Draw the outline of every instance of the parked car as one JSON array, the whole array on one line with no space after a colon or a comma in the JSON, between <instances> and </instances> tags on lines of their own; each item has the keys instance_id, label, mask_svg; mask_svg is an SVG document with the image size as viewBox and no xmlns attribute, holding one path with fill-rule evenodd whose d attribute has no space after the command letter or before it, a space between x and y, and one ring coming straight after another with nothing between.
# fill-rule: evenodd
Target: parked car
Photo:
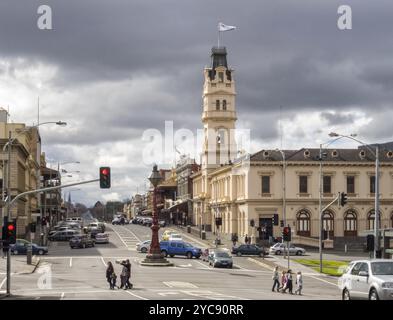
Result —
<instances>
[{"instance_id":1,"label":"parked car","mask_svg":"<svg viewBox=\"0 0 393 320\"><path fill-rule=\"evenodd\" d=\"M192 246L192 245L186 242L182 241L160 241L160 246L162 254L166 257L167 256L173 257L177 255L185 256L190 259L194 257L198 259L202 255L202 251L200 248Z\"/></svg>"},{"instance_id":2,"label":"parked car","mask_svg":"<svg viewBox=\"0 0 393 320\"><path fill-rule=\"evenodd\" d=\"M233 266L233 261L232 257L229 253L228 251L219 250L215 250L209 254L208 259L209 265L215 267L223 267L232 268Z\"/></svg>"},{"instance_id":3,"label":"parked car","mask_svg":"<svg viewBox=\"0 0 393 320\"><path fill-rule=\"evenodd\" d=\"M136 249L138 252L147 253L150 248L151 240L148 240L141 242L136 245Z\"/></svg>"},{"instance_id":4,"label":"parked car","mask_svg":"<svg viewBox=\"0 0 393 320\"><path fill-rule=\"evenodd\" d=\"M165 227L166 225L166 221L164 220L159 220L159 226L161 227Z\"/></svg>"},{"instance_id":5,"label":"parked car","mask_svg":"<svg viewBox=\"0 0 393 320\"><path fill-rule=\"evenodd\" d=\"M27 242L22 242L17 240L16 244L11 244L10 246L10 250L11 254L18 255L22 255L27 254L28 245L31 243ZM33 242L32 247L32 254L35 255L43 255L48 253L48 248L44 246L39 246Z\"/></svg>"},{"instance_id":6,"label":"parked car","mask_svg":"<svg viewBox=\"0 0 393 320\"><path fill-rule=\"evenodd\" d=\"M271 254L279 255L285 253L283 252L287 252L287 245L283 243L277 243L270 247L269 252ZM303 255L307 252L306 251L304 248L298 247L292 244L290 244L289 249L289 254L292 255Z\"/></svg>"},{"instance_id":7,"label":"parked car","mask_svg":"<svg viewBox=\"0 0 393 320\"><path fill-rule=\"evenodd\" d=\"M112 225L120 225L120 219L118 218L114 218L112 221Z\"/></svg>"},{"instance_id":8,"label":"parked car","mask_svg":"<svg viewBox=\"0 0 393 320\"><path fill-rule=\"evenodd\" d=\"M172 232L169 236L169 239L167 240L172 241L181 241L182 239L182 238L181 234L173 233Z\"/></svg>"},{"instance_id":9,"label":"parked car","mask_svg":"<svg viewBox=\"0 0 393 320\"><path fill-rule=\"evenodd\" d=\"M99 233L95 235L95 243L109 243L109 234L105 233Z\"/></svg>"},{"instance_id":10,"label":"parked car","mask_svg":"<svg viewBox=\"0 0 393 320\"><path fill-rule=\"evenodd\" d=\"M91 222L90 224L89 222L88 228L95 228L99 229L101 233L104 233L105 231L105 225L103 223L99 222Z\"/></svg>"},{"instance_id":11,"label":"parked car","mask_svg":"<svg viewBox=\"0 0 393 320\"><path fill-rule=\"evenodd\" d=\"M269 254L269 253L265 251L265 249L256 245L249 245L243 244L232 248L232 254L236 254L237 256L248 255L254 255L263 257L264 256Z\"/></svg>"},{"instance_id":12,"label":"parked car","mask_svg":"<svg viewBox=\"0 0 393 320\"><path fill-rule=\"evenodd\" d=\"M153 219L150 217L145 217L144 219L143 217L142 223L145 227L146 226L150 227L152 225Z\"/></svg>"},{"instance_id":13,"label":"parked car","mask_svg":"<svg viewBox=\"0 0 393 320\"><path fill-rule=\"evenodd\" d=\"M342 296L343 300L359 299L380 300L393 300L393 260L389 259L374 259L370 260L364 260L354 261L350 263L345 272L339 279L338 283Z\"/></svg>"},{"instance_id":14,"label":"parked car","mask_svg":"<svg viewBox=\"0 0 393 320\"><path fill-rule=\"evenodd\" d=\"M69 242L71 249L75 248L79 248L94 247L95 243L94 239L86 235L80 235L72 237Z\"/></svg>"},{"instance_id":15,"label":"parked car","mask_svg":"<svg viewBox=\"0 0 393 320\"><path fill-rule=\"evenodd\" d=\"M58 231L53 234L49 236L48 235L48 240L53 241L68 241L75 236L81 233L75 230L72 231L70 230L67 231Z\"/></svg>"}]
</instances>

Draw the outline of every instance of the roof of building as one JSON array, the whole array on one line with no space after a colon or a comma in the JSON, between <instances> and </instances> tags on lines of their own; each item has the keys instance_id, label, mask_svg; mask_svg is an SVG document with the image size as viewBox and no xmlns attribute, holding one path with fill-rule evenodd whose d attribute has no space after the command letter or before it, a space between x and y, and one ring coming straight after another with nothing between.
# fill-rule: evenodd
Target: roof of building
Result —
<instances>
[{"instance_id":1,"label":"roof of building","mask_svg":"<svg viewBox=\"0 0 393 320\"><path fill-rule=\"evenodd\" d=\"M353 149L322 149L323 155L322 157L323 161L340 162L375 162L375 157L371 152L371 151L364 147L365 148ZM303 161L319 161L320 148L303 148L298 150L283 150L286 161L292 161L296 162ZM250 161L264 161L268 162L275 161L283 161L281 151L273 150L262 150L251 155ZM382 148L379 152L380 162L393 162L393 151Z\"/></svg>"}]
</instances>

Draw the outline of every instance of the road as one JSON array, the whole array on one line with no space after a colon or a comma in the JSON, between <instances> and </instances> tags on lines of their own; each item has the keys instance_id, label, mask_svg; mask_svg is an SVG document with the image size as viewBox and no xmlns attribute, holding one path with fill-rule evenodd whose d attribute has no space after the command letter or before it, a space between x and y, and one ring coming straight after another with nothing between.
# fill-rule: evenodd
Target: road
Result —
<instances>
[{"instance_id":1,"label":"road","mask_svg":"<svg viewBox=\"0 0 393 320\"><path fill-rule=\"evenodd\" d=\"M329 299L341 299L336 283L338 279L317 275L313 273L303 275L304 283L304 295L300 296L272 292L271 269L262 258L248 257L234 257L234 269L212 268L205 262L199 259L189 259L180 257L168 258L174 263L174 267L154 267L142 266L138 263L144 258L146 254L138 253L135 248L138 241L150 239L151 233L150 228L138 225L115 226L107 225L110 240L110 244L96 244L95 248L77 249L71 249L67 242L51 243L49 255L42 257L39 266L33 274L15 274L12 278L12 293L14 298L29 299L92 299L139 300L164 299L175 300L179 299L222 300L295 299L300 300ZM132 266L132 276L131 281L134 285L133 290L109 290L105 275L106 265L109 260L113 262L118 259L130 259ZM202 248L203 243L187 234L184 238L188 241ZM0 275L0 291L4 289L4 275ZM120 274L121 269L118 264L114 264L116 272Z\"/></svg>"}]
</instances>

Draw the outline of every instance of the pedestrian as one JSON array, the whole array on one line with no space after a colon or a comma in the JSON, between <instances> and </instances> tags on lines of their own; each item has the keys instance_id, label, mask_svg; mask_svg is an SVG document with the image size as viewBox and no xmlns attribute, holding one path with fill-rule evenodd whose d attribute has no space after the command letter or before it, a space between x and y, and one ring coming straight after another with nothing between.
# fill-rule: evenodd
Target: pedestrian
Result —
<instances>
[{"instance_id":1,"label":"pedestrian","mask_svg":"<svg viewBox=\"0 0 393 320\"><path fill-rule=\"evenodd\" d=\"M129 281L131 274L131 265L128 259L126 261L122 261L121 264L123 267L121 275L121 279L122 281L120 289L124 287L124 290L133 288L132 287L132 285Z\"/></svg>"},{"instance_id":2,"label":"pedestrian","mask_svg":"<svg viewBox=\"0 0 393 320\"><path fill-rule=\"evenodd\" d=\"M275 290L276 285L277 287L277 292L279 292L280 283L279 282L279 276L278 267L276 266L273 271L273 277L272 275L273 283L272 292L276 291Z\"/></svg>"},{"instance_id":3,"label":"pedestrian","mask_svg":"<svg viewBox=\"0 0 393 320\"><path fill-rule=\"evenodd\" d=\"M297 288L295 291L295 295L296 294L302 295L301 290L302 292L303 284L302 273L299 271L297 274L296 278L296 282Z\"/></svg>"},{"instance_id":4,"label":"pedestrian","mask_svg":"<svg viewBox=\"0 0 393 320\"><path fill-rule=\"evenodd\" d=\"M109 260L107 267L106 272L107 283L108 282L110 286L110 289L113 289L112 280L112 276L114 272L114 269L112 264Z\"/></svg>"},{"instance_id":5,"label":"pedestrian","mask_svg":"<svg viewBox=\"0 0 393 320\"><path fill-rule=\"evenodd\" d=\"M247 233L245 236L245 244L248 244L249 239Z\"/></svg>"},{"instance_id":6,"label":"pedestrian","mask_svg":"<svg viewBox=\"0 0 393 320\"><path fill-rule=\"evenodd\" d=\"M290 294L293 294L292 289L293 291L293 284L292 271L293 270L289 269L286 275L287 283L286 289L284 290L288 289Z\"/></svg>"},{"instance_id":7,"label":"pedestrian","mask_svg":"<svg viewBox=\"0 0 393 320\"><path fill-rule=\"evenodd\" d=\"M234 248L236 245L237 240L238 242L238 238L236 234L233 234L232 238L233 246Z\"/></svg>"},{"instance_id":8,"label":"pedestrian","mask_svg":"<svg viewBox=\"0 0 393 320\"><path fill-rule=\"evenodd\" d=\"M286 287L287 281L286 272L284 271L282 271L281 278L281 285L279 289L280 289L282 293L286 293Z\"/></svg>"}]
</instances>

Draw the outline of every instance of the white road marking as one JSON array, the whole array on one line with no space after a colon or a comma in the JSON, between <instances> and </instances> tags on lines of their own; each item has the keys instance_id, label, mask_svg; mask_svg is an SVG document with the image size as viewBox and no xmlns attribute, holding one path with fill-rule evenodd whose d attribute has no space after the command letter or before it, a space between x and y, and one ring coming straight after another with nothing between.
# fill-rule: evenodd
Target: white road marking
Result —
<instances>
[{"instance_id":1,"label":"white road marking","mask_svg":"<svg viewBox=\"0 0 393 320\"><path fill-rule=\"evenodd\" d=\"M42 297L37 296L39 297L35 297L35 300L38 300Z\"/></svg>"},{"instance_id":2,"label":"white road marking","mask_svg":"<svg viewBox=\"0 0 393 320\"><path fill-rule=\"evenodd\" d=\"M61 295L60 299L62 300L64 298L65 294L66 293L62 292Z\"/></svg>"},{"instance_id":3,"label":"white road marking","mask_svg":"<svg viewBox=\"0 0 393 320\"><path fill-rule=\"evenodd\" d=\"M254 259L255 258L247 258L247 260L257 264L269 270L273 270L273 268L266 264Z\"/></svg>"},{"instance_id":4,"label":"white road marking","mask_svg":"<svg viewBox=\"0 0 393 320\"><path fill-rule=\"evenodd\" d=\"M336 284L326 280L318 278L318 277L311 275L305 275L307 276L315 279L329 284L334 286L339 287L338 284Z\"/></svg>"},{"instance_id":5,"label":"white road marking","mask_svg":"<svg viewBox=\"0 0 393 320\"><path fill-rule=\"evenodd\" d=\"M72 267L72 258L73 260L72 256L70 259L69 266Z\"/></svg>"},{"instance_id":6,"label":"white road marking","mask_svg":"<svg viewBox=\"0 0 393 320\"><path fill-rule=\"evenodd\" d=\"M113 232L117 233L116 234L123 243L126 248L128 248L128 245L126 243L117 231L113 228L113 230L112 228Z\"/></svg>"},{"instance_id":7,"label":"white road marking","mask_svg":"<svg viewBox=\"0 0 393 320\"><path fill-rule=\"evenodd\" d=\"M107 267L107 265L103 257L101 257L101 261L102 261L105 267Z\"/></svg>"},{"instance_id":8,"label":"white road marking","mask_svg":"<svg viewBox=\"0 0 393 320\"><path fill-rule=\"evenodd\" d=\"M8 278L4 278L2 282L0 284L0 290L6 281L7 279Z\"/></svg>"},{"instance_id":9,"label":"white road marking","mask_svg":"<svg viewBox=\"0 0 393 320\"><path fill-rule=\"evenodd\" d=\"M149 300L149 299L142 297L133 293L134 292L128 291L124 291L127 293L133 296L142 300Z\"/></svg>"},{"instance_id":10,"label":"white road marking","mask_svg":"<svg viewBox=\"0 0 393 320\"><path fill-rule=\"evenodd\" d=\"M206 265L201 262L196 260L195 262L203 266L204 269L206 269L210 270L210 268Z\"/></svg>"},{"instance_id":11,"label":"white road marking","mask_svg":"<svg viewBox=\"0 0 393 320\"><path fill-rule=\"evenodd\" d=\"M171 288L198 288L197 286L193 284L188 282L174 281L167 281L162 283Z\"/></svg>"}]
</instances>

